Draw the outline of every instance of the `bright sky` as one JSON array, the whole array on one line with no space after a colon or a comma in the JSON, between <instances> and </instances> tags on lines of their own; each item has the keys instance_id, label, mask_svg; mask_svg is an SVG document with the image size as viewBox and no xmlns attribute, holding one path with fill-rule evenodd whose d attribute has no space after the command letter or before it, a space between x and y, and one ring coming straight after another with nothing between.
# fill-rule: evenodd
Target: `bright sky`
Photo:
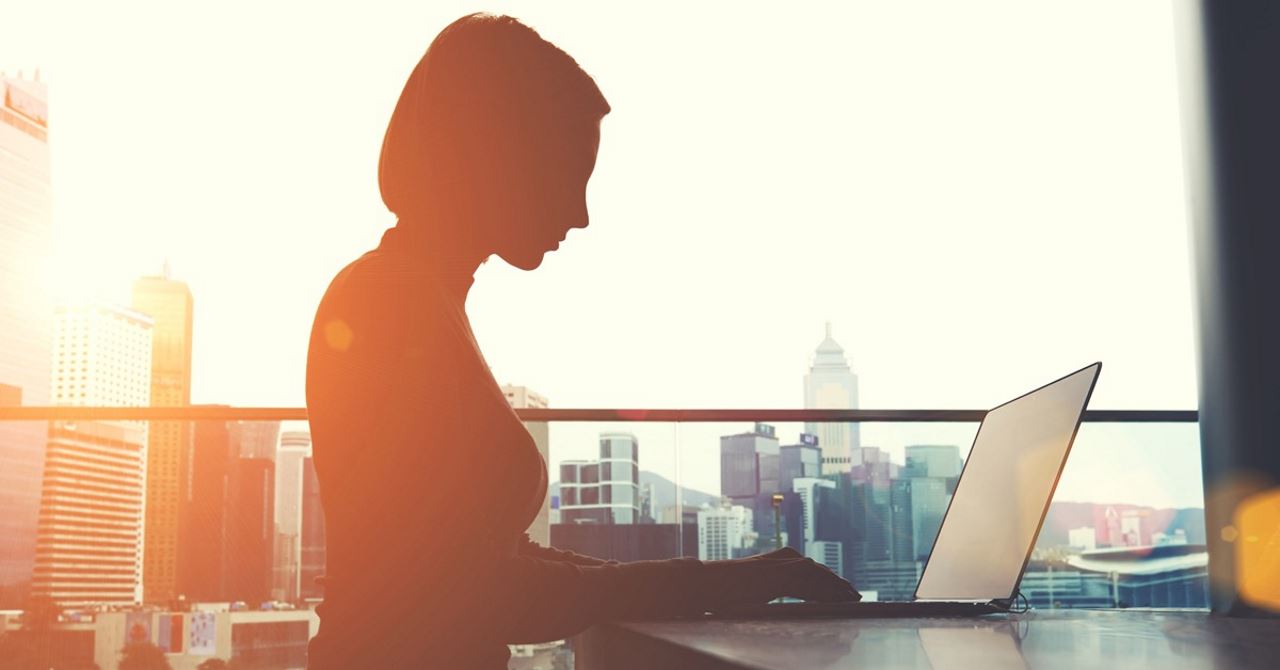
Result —
<instances>
[{"instance_id":1,"label":"bright sky","mask_svg":"<svg viewBox=\"0 0 1280 670\"><path fill-rule=\"evenodd\" d=\"M1094 408L1188 408L1196 406L1188 241L1179 138L1171 19L1167 3L851 2L764 4L543 2L371 2L355 4L232 1L197 11L166 2L19 3L0 22L0 68L41 66L49 85L59 291L78 298L95 291L125 302L132 277L157 271L165 258L196 295L194 401L248 405L301 405L310 316L330 277L394 222L377 197L375 170L382 132L405 78L433 36L452 19L480 8L517 15L580 60L612 102L589 195L593 222L528 275L492 260L480 273L468 304L476 332L498 379L532 386L558 407L798 407L807 360L829 319L861 379L861 406L873 408L988 407L1099 358L1105 365ZM1152 437L1154 446L1106 456L1117 492L1127 491L1121 472L1152 461L1166 441ZM718 468L699 462L684 472L707 472L689 483L713 489ZM593 451L589 436L573 440L563 457ZM898 438L867 428L868 438L893 446Z\"/></svg>"}]
</instances>

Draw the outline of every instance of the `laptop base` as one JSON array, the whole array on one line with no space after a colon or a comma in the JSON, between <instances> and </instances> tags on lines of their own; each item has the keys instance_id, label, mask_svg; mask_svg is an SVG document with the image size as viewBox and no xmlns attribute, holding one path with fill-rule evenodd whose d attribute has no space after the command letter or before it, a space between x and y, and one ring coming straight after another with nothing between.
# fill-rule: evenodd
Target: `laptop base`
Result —
<instances>
[{"instance_id":1,"label":"laptop base","mask_svg":"<svg viewBox=\"0 0 1280 670\"><path fill-rule=\"evenodd\" d=\"M793 602L743 606L721 610L704 616L711 619L831 619L874 618L965 618L994 614L1007 613L1009 609L994 603L933 602L845 602L833 603L811 602Z\"/></svg>"}]
</instances>

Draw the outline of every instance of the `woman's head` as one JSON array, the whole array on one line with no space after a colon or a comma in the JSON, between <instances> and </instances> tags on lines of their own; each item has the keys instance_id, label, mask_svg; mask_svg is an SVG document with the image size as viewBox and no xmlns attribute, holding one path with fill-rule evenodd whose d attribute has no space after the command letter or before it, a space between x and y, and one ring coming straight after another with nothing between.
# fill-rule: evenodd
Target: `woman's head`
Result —
<instances>
[{"instance_id":1,"label":"woman's head","mask_svg":"<svg viewBox=\"0 0 1280 670\"><path fill-rule=\"evenodd\" d=\"M610 107L593 81L570 56L512 17L473 13L454 22L437 36L410 76L387 128L379 168L379 183L384 202L400 219L400 225L443 245L500 256L516 267L532 270L571 228L587 226L585 188L595 163L600 121Z\"/></svg>"}]
</instances>

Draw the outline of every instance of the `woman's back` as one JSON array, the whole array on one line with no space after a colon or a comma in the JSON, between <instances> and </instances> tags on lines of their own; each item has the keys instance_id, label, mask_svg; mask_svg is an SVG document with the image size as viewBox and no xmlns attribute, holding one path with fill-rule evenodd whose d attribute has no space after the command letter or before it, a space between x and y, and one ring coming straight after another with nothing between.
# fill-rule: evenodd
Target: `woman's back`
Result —
<instances>
[{"instance_id":1,"label":"woman's back","mask_svg":"<svg viewBox=\"0 0 1280 670\"><path fill-rule=\"evenodd\" d=\"M465 616L466 602L485 601L486 573L496 562L511 555L545 493L545 467L531 440L498 390L475 346L462 307L467 282L451 280L423 261L392 228L380 246L349 265L335 278L317 312L309 347L307 389L315 461L326 515L327 555L324 620L411 621L443 631Z\"/></svg>"}]
</instances>

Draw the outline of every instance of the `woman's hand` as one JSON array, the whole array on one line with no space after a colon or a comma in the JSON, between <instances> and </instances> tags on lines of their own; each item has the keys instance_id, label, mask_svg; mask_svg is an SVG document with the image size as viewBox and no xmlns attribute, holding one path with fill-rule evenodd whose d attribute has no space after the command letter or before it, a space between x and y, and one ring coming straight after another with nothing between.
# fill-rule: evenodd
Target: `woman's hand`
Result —
<instances>
[{"instance_id":1,"label":"woman's hand","mask_svg":"<svg viewBox=\"0 0 1280 670\"><path fill-rule=\"evenodd\" d=\"M762 604L783 596L823 602L859 601L861 597L851 583L824 567L789 547L746 558L705 562L707 608L711 610L738 605Z\"/></svg>"}]
</instances>

